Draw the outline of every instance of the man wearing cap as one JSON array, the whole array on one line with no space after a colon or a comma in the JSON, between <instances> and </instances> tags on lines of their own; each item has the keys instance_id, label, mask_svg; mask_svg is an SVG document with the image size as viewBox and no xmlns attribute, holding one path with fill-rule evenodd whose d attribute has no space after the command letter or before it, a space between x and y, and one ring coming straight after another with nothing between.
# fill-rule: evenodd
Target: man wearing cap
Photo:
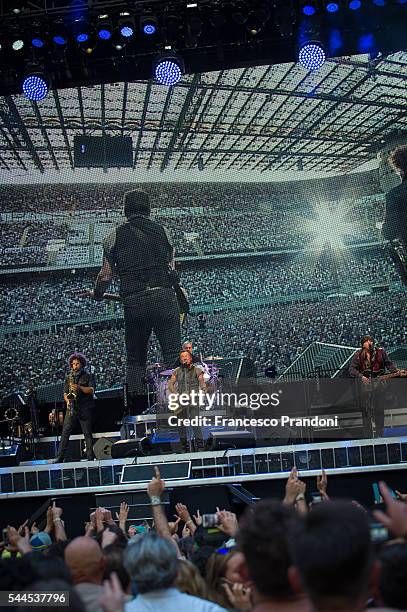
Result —
<instances>
[{"instance_id":1,"label":"man wearing cap","mask_svg":"<svg viewBox=\"0 0 407 612\"><path fill-rule=\"evenodd\" d=\"M174 266L174 250L168 239L164 228L158 223L150 219L150 204L148 194L142 191L130 191L124 195L124 211L127 221L115 228L104 240L103 265L97 277L93 295L95 299L101 299L116 272L120 280L120 296L124 306L125 340L127 359L127 381L129 396L136 409L138 397L144 393L144 379L147 357L147 349L150 336L154 330L161 347L165 366L171 368L176 361L181 343L180 332L180 311L176 295L169 274L169 266Z\"/></svg>"},{"instance_id":2,"label":"man wearing cap","mask_svg":"<svg viewBox=\"0 0 407 612\"><path fill-rule=\"evenodd\" d=\"M91 420L91 415L94 404L94 393L96 386L94 374L89 373L86 369L87 361L85 356L81 353L74 353L69 358L68 362L71 369L69 375L65 378L64 393L64 400L67 405L67 412L65 418L59 447L57 456L53 461L53 463L63 462L71 433L78 419L85 439L87 460L94 460ZM74 395L75 399L69 399L69 394Z\"/></svg>"},{"instance_id":3,"label":"man wearing cap","mask_svg":"<svg viewBox=\"0 0 407 612\"><path fill-rule=\"evenodd\" d=\"M368 437L379 437L383 435L384 421L384 407L377 389L373 391L371 383L371 377L379 374L383 374L387 371L391 373L399 373L398 369L392 362L384 349L375 347L373 337L367 334L361 337L361 348L353 355L349 369L350 376L353 378L359 378L363 385L360 400L362 414L363 428Z\"/></svg>"}]
</instances>

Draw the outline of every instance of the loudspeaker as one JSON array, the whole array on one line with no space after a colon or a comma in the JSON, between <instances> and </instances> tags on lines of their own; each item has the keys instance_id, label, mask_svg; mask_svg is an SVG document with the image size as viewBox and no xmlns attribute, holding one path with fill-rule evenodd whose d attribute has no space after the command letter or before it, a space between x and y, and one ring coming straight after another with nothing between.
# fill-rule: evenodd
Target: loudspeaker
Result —
<instances>
[{"instance_id":1,"label":"loudspeaker","mask_svg":"<svg viewBox=\"0 0 407 612\"><path fill-rule=\"evenodd\" d=\"M101 437L97 441L93 446L93 451L95 456L97 460L111 459L112 455L111 447L113 446L113 442L107 438Z\"/></svg>"},{"instance_id":2,"label":"loudspeaker","mask_svg":"<svg viewBox=\"0 0 407 612\"><path fill-rule=\"evenodd\" d=\"M133 457L149 455L151 451L152 446L151 441L147 436L143 438L139 438L124 440L120 440L114 443L111 448L111 455L112 459Z\"/></svg>"},{"instance_id":3,"label":"loudspeaker","mask_svg":"<svg viewBox=\"0 0 407 612\"><path fill-rule=\"evenodd\" d=\"M253 433L248 431L238 431L217 431L211 432L205 446L206 450L222 450L233 449L256 448L256 441Z\"/></svg>"},{"instance_id":4,"label":"loudspeaker","mask_svg":"<svg viewBox=\"0 0 407 612\"><path fill-rule=\"evenodd\" d=\"M11 467L18 466L20 462L20 444L8 445L3 444L0 448L0 467Z\"/></svg>"}]
</instances>

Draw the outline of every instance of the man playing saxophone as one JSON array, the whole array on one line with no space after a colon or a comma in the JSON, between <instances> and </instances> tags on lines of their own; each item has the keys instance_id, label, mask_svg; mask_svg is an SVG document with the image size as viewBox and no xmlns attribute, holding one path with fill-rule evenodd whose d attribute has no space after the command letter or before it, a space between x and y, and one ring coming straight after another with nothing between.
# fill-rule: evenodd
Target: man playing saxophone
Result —
<instances>
[{"instance_id":1,"label":"man playing saxophone","mask_svg":"<svg viewBox=\"0 0 407 612\"><path fill-rule=\"evenodd\" d=\"M66 450L72 430L78 419L85 439L87 460L94 460L92 432L91 429L91 411L94 405L94 393L96 386L94 374L89 373L86 369L87 359L82 353L75 353L70 356L68 361L70 369L70 374L65 378L64 393L64 398L67 408L57 456L52 463L64 462Z\"/></svg>"}]
</instances>

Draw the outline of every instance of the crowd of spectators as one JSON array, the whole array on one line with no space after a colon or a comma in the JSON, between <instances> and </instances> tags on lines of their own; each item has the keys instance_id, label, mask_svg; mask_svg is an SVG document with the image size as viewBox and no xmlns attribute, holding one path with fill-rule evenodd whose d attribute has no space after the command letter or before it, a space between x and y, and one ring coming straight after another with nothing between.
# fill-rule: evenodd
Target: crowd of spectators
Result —
<instances>
[{"instance_id":1,"label":"crowd of spectators","mask_svg":"<svg viewBox=\"0 0 407 612\"><path fill-rule=\"evenodd\" d=\"M299 249L311 247L322 231L316 210L319 206L317 197L302 196L297 186L288 184L284 190L269 184L210 184L175 184L139 185L150 193L153 209L151 215L166 226L178 255L263 250ZM117 213L121 211L124 192L135 187L127 184L101 185L75 185L14 186L0 188L2 211L0 226L0 251L15 246L45 246L50 239L67 239L63 260L69 264L70 246L80 244L72 226L83 222L83 246L89 245L89 224L94 225L95 247L97 252L104 234L109 228L108 220L117 220ZM383 206L376 194L362 198L355 189L354 199L338 199L329 203L331 212L346 210L347 229L342 237L346 245L368 240L378 240L379 234L375 224L383 218ZM13 259L10 252L0 263L4 267L21 264L42 265L33 253L26 251ZM89 263L89 255L84 248L82 264ZM73 249L73 259L77 260Z\"/></svg>"},{"instance_id":2,"label":"crowd of spectators","mask_svg":"<svg viewBox=\"0 0 407 612\"><path fill-rule=\"evenodd\" d=\"M49 506L42 530L27 521L18 529L7 526L6 541L1 542L0 577L1 591L20 591L19 601L23 603L29 592L64 592L69 595L69 608L77 612L150 612L154 610L185 612L257 611L266 612L357 612L372 608L382 611L407 610L407 495L398 492L395 500L385 483L379 483L384 503L381 510L366 508L356 500L334 499L328 494L328 478L324 471L316 478L320 503L310 500L306 481L302 480L294 466L287 480L283 500L266 498L247 508L239 517L230 510L217 510L210 517L212 525L207 524L207 516L182 503L174 504L175 520L169 521L162 500L166 487L158 469L147 487L153 521L129 521L129 506L123 501L117 511L100 507L91 513L82 535L69 539L69 524L73 520L54 502Z\"/></svg>"},{"instance_id":3,"label":"crowd of spectators","mask_svg":"<svg viewBox=\"0 0 407 612\"><path fill-rule=\"evenodd\" d=\"M396 279L397 275L391 260L382 255L376 255L365 258L350 258L337 265L324 259L310 259L305 263L304 257L285 262L273 261L257 263L241 263L237 261L236 265L221 265L209 268L203 267L189 267L180 273L182 284L187 289L190 299L191 305L195 306L261 298L276 298L287 295L339 290L343 287L366 287L370 284L389 283ZM99 303L79 297L82 292L93 284L95 275L77 274L75 276L60 278L49 277L45 280L14 284L0 285L0 318L3 326L58 321L72 321L87 320L97 317L106 317L121 313L120 304ZM117 284L113 282L110 291L114 293L118 290Z\"/></svg>"},{"instance_id":4,"label":"crowd of spectators","mask_svg":"<svg viewBox=\"0 0 407 612\"><path fill-rule=\"evenodd\" d=\"M242 309L226 309L204 314L204 322L197 316L189 316L183 335L188 336L202 355L219 355L227 358L246 355L255 361L256 370L260 373L273 364L280 375L310 344L316 341L357 347L362 333L371 333L380 345L389 348L407 343L407 306L406 293L401 291L356 297L339 297L311 302L277 303L262 307ZM95 368L98 388L108 388L120 385L124 379L124 332L117 320L107 329L93 325L68 326L55 332L10 336L0 349L0 357L2 365L2 387L5 393L25 388L28 378L35 378L37 386L48 385L62 379L66 370L66 359L73 351L78 350L86 354ZM161 362L161 357L156 340L153 335L148 356L149 363Z\"/></svg>"}]
</instances>

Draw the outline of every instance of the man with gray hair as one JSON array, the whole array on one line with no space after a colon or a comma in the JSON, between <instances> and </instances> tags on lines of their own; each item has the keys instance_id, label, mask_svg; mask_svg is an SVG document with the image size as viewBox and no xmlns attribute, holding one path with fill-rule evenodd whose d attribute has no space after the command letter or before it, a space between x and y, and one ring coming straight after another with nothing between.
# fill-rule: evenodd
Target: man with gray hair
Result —
<instances>
[{"instance_id":1,"label":"man with gray hair","mask_svg":"<svg viewBox=\"0 0 407 612\"><path fill-rule=\"evenodd\" d=\"M178 571L178 562L176 549L170 542L155 534L144 534L134 543L128 545L125 552L124 565L137 589L138 595L135 599L125 605L125 612L150 612L155 609L161 612L220 612L224 609L213 603L181 592L174 586Z\"/></svg>"}]
</instances>

